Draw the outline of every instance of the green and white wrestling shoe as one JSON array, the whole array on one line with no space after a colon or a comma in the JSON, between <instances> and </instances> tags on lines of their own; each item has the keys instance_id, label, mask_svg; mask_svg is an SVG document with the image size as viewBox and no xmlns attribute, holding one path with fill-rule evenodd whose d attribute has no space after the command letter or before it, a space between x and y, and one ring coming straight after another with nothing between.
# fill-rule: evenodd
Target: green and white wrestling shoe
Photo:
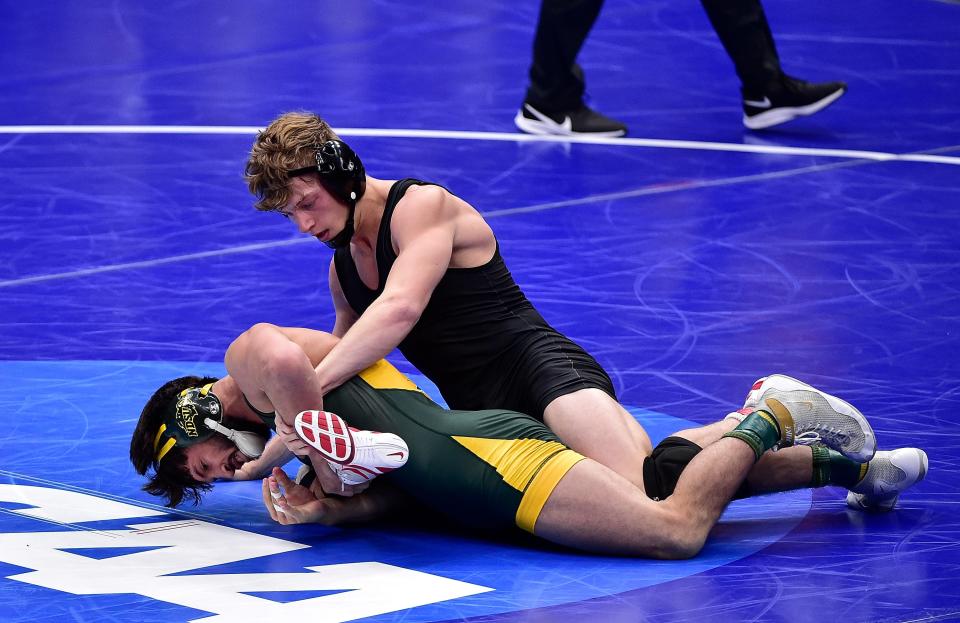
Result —
<instances>
[{"instance_id":1,"label":"green and white wrestling shoe","mask_svg":"<svg viewBox=\"0 0 960 623\"><path fill-rule=\"evenodd\" d=\"M900 493L922 480L928 471L928 457L923 450L916 448L901 448L890 451L878 451L868 465L867 472L861 481L848 492L846 502L849 507L858 510L881 512L891 511L895 506Z\"/></svg>"}]
</instances>

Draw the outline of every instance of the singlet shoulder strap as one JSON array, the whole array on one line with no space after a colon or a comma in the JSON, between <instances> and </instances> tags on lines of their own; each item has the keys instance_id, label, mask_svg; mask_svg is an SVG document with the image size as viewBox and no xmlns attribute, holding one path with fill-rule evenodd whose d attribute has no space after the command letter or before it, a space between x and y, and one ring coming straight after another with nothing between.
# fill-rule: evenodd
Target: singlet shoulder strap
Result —
<instances>
[{"instance_id":1,"label":"singlet shoulder strap","mask_svg":"<svg viewBox=\"0 0 960 623\"><path fill-rule=\"evenodd\" d=\"M348 303L357 314L362 313L382 293L386 278L396 258L392 245L392 238L390 229L392 216L395 208L411 185L428 185L433 183L413 178L406 178L393 183L389 192L378 232L375 250L379 280L376 289L372 290L365 285L360 276L348 246L336 250L334 256L334 266L341 288Z\"/></svg>"},{"instance_id":2,"label":"singlet shoulder strap","mask_svg":"<svg viewBox=\"0 0 960 623\"><path fill-rule=\"evenodd\" d=\"M359 275L356 265L348 247L343 247L335 251L334 258L334 266L341 290L347 302L354 311L359 314L369 306L380 292L373 291L366 287Z\"/></svg>"},{"instance_id":3,"label":"singlet shoulder strap","mask_svg":"<svg viewBox=\"0 0 960 623\"><path fill-rule=\"evenodd\" d=\"M378 234L377 247L376 252L381 292L390 268L397 257L392 245L391 224L393 213L397 205L411 186L418 185L441 185L413 178L405 178L394 183L388 195Z\"/></svg>"}]
</instances>

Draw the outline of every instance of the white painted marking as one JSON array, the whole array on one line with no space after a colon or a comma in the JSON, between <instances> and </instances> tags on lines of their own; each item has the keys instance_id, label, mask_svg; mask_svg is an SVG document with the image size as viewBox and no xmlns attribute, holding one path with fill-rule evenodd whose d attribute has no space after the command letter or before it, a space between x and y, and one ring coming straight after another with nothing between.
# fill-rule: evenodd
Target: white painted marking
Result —
<instances>
[{"instance_id":1,"label":"white painted marking","mask_svg":"<svg viewBox=\"0 0 960 623\"><path fill-rule=\"evenodd\" d=\"M103 498L126 504L135 505L139 507L159 511L158 515L171 514L200 518L208 521L218 521L207 516L181 509L174 510L164 506L127 498L99 491L92 490L60 482L16 472L5 470L0 470L0 475L5 476L14 481L25 481L65 491L69 491L98 498ZM51 519L51 523L61 523ZM17 511L7 511L12 514ZM137 419L127 421L138 421Z\"/></svg>"},{"instance_id":2,"label":"white painted marking","mask_svg":"<svg viewBox=\"0 0 960 623\"><path fill-rule=\"evenodd\" d=\"M877 151L829 149L766 145L639 138L572 137L510 133L382 128L342 128L335 131L342 136L499 141L520 142L546 142L592 144L601 144L622 147L639 147L767 154L861 159L881 161L902 160L935 164L960 165L960 157L942 156L927 154L905 154ZM251 135L263 128L251 126L184 126L180 125L158 126L136 125L0 125L0 134L196 134Z\"/></svg>"},{"instance_id":3,"label":"white painted marking","mask_svg":"<svg viewBox=\"0 0 960 623\"><path fill-rule=\"evenodd\" d=\"M826 149L640 138L570 137L509 133L396 129L343 128L336 130L339 135L394 138L406 138L598 144L622 147L640 147L734 152L800 156L815 156L847 159L851 161L829 165L818 165L751 175L679 183L590 196L577 199L483 212L486 218L543 211L558 208L649 195L783 177L869 161L901 161L934 164L960 165L960 157L925 154L901 154L871 151ZM261 128L250 126L197 126L79 125L60 126L44 125L0 126L0 134L223 134L245 135L254 134ZM165 264L273 248L308 242L314 238L304 237L245 245L217 250L26 277L0 282L0 288L58 280L129 269L145 268Z\"/></svg>"},{"instance_id":4,"label":"white painted marking","mask_svg":"<svg viewBox=\"0 0 960 623\"><path fill-rule=\"evenodd\" d=\"M303 572L186 575L187 571L306 549L306 545L196 520L132 524L120 530L0 533L0 561L34 571L12 575L9 579L77 595L135 594L211 613L194 621L219 622L243 620L270 621L299 620L335 623L384 614L486 592L491 588L377 562L363 562L309 567ZM92 521L146 517L160 513L70 491L22 485L0 485L0 501L27 504L36 507L13 513L58 521ZM278 591L344 591L335 594L283 603L247 594ZM98 559L74 552L85 549L131 547L129 554Z\"/></svg>"},{"instance_id":5,"label":"white painted marking","mask_svg":"<svg viewBox=\"0 0 960 623\"><path fill-rule=\"evenodd\" d=\"M314 237L305 237L244 245L215 250L126 263L102 266L72 271L27 277L4 281L0 281L0 288L27 284L116 271L121 270L143 268L164 264L204 258L292 245L316 240Z\"/></svg>"}]
</instances>

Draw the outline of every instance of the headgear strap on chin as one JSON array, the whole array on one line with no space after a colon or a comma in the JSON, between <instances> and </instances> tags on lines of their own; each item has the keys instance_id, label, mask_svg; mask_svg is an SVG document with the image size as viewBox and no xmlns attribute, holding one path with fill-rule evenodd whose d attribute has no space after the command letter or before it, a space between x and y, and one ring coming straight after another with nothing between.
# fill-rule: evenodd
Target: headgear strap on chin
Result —
<instances>
[{"instance_id":1,"label":"headgear strap on chin","mask_svg":"<svg viewBox=\"0 0 960 623\"><path fill-rule=\"evenodd\" d=\"M287 177L294 177L310 173L318 173L322 184L333 195L348 206L349 210L344 229L324 244L331 248L342 248L348 244L354 233L354 214L356 203L363 195L365 191L366 174L362 162L353 150L341 140L330 140L315 149L316 165L305 167L291 171Z\"/></svg>"},{"instance_id":2,"label":"headgear strap on chin","mask_svg":"<svg viewBox=\"0 0 960 623\"><path fill-rule=\"evenodd\" d=\"M215 432L219 432L235 443L241 452L251 458L257 458L262 454L266 441L254 433L229 429L221 423L223 415L222 405L217 396L210 391L212 383L199 388L188 388L179 393L178 400L169 406L155 438L154 447L158 464L174 446L185 448L209 439Z\"/></svg>"},{"instance_id":3,"label":"headgear strap on chin","mask_svg":"<svg viewBox=\"0 0 960 623\"><path fill-rule=\"evenodd\" d=\"M262 453L265 447L266 440L262 437L254 433L247 431L238 431L230 429L217 422L207 417L204 422L209 428L224 435L235 444L242 453L252 459L259 457Z\"/></svg>"}]
</instances>

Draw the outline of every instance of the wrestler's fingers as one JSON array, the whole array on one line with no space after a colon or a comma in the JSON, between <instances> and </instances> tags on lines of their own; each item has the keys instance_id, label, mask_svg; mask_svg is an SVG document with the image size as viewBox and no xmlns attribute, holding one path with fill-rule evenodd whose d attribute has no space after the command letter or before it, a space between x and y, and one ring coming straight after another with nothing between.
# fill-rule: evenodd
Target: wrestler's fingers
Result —
<instances>
[{"instance_id":1,"label":"wrestler's fingers","mask_svg":"<svg viewBox=\"0 0 960 623\"><path fill-rule=\"evenodd\" d=\"M275 476L271 475L268 479L268 483L271 497L274 501L283 497L283 491L281 488L281 484Z\"/></svg>"},{"instance_id":2,"label":"wrestler's fingers","mask_svg":"<svg viewBox=\"0 0 960 623\"><path fill-rule=\"evenodd\" d=\"M294 436L296 433L294 427L288 423L280 417L275 418L276 431L280 434L287 435L293 434Z\"/></svg>"},{"instance_id":3,"label":"wrestler's fingers","mask_svg":"<svg viewBox=\"0 0 960 623\"><path fill-rule=\"evenodd\" d=\"M269 478L264 478L262 481L262 491L263 503L273 521L278 521L277 512L274 505L274 499L268 483Z\"/></svg>"},{"instance_id":4,"label":"wrestler's fingers","mask_svg":"<svg viewBox=\"0 0 960 623\"><path fill-rule=\"evenodd\" d=\"M295 482L289 478L285 471L278 467L275 467L272 474L276 481L284 490L288 490L293 487L297 486Z\"/></svg>"},{"instance_id":5,"label":"wrestler's fingers","mask_svg":"<svg viewBox=\"0 0 960 623\"><path fill-rule=\"evenodd\" d=\"M281 521L284 525L297 524L302 523L298 513L295 508L290 505L284 497L282 497L276 500L276 507L282 520Z\"/></svg>"},{"instance_id":6,"label":"wrestler's fingers","mask_svg":"<svg viewBox=\"0 0 960 623\"><path fill-rule=\"evenodd\" d=\"M289 450L300 456L308 454L311 448L294 432L281 432L278 427L278 435L283 443L287 448Z\"/></svg>"}]
</instances>

